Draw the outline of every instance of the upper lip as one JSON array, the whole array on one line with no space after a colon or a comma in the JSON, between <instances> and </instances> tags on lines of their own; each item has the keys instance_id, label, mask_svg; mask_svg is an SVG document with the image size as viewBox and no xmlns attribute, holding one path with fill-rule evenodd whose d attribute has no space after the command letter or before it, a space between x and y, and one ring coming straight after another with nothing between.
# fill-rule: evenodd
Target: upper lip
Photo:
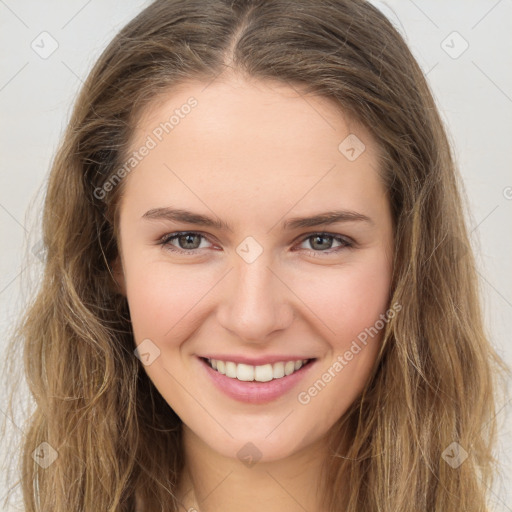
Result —
<instances>
[{"instance_id":1,"label":"upper lip","mask_svg":"<svg viewBox=\"0 0 512 512\"><path fill-rule=\"evenodd\" d=\"M245 364L255 366L277 363L278 362L284 362L309 359L313 359L315 358L297 355L271 355L256 357L250 357L239 355L210 354L199 357L210 359L233 362L237 364Z\"/></svg>"}]
</instances>

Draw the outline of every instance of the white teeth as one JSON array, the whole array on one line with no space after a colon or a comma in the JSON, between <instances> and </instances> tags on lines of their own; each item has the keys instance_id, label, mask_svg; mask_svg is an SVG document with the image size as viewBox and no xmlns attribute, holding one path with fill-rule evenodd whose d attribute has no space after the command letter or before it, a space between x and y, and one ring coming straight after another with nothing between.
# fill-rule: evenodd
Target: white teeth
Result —
<instances>
[{"instance_id":1,"label":"white teeth","mask_svg":"<svg viewBox=\"0 0 512 512\"><path fill-rule=\"evenodd\" d=\"M237 364L233 362L211 359L207 359L210 366L214 369L230 378L235 378L241 381L251 381L266 382L284 377L289 375L300 369L309 359L274 363L256 366L241 363Z\"/></svg>"},{"instance_id":2,"label":"white teeth","mask_svg":"<svg viewBox=\"0 0 512 512\"><path fill-rule=\"evenodd\" d=\"M284 363L282 362L278 362L273 365L273 378L280 378L284 377L285 374L284 369Z\"/></svg>"},{"instance_id":3,"label":"white teeth","mask_svg":"<svg viewBox=\"0 0 512 512\"><path fill-rule=\"evenodd\" d=\"M225 375L231 378L236 378L237 376L237 365L233 362L229 362L229 361L225 363Z\"/></svg>"},{"instance_id":4,"label":"white teeth","mask_svg":"<svg viewBox=\"0 0 512 512\"><path fill-rule=\"evenodd\" d=\"M273 379L273 369L271 364L265 364L267 365L256 366L254 367L255 371L254 380L261 382L267 382Z\"/></svg>"},{"instance_id":5,"label":"white teeth","mask_svg":"<svg viewBox=\"0 0 512 512\"><path fill-rule=\"evenodd\" d=\"M288 375L289 375L295 371L295 362L293 361L288 361L285 365L285 374Z\"/></svg>"},{"instance_id":6,"label":"white teeth","mask_svg":"<svg viewBox=\"0 0 512 512\"><path fill-rule=\"evenodd\" d=\"M236 377L238 380L245 381L253 381L254 379L255 370L254 366L243 364L238 364L237 366L236 373Z\"/></svg>"}]
</instances>

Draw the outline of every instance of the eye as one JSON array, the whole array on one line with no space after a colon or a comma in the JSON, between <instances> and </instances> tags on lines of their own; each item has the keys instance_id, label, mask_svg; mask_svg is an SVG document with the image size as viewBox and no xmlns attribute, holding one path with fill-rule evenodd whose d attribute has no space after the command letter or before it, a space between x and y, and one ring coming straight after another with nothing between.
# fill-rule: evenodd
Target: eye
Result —
<instances>
[{"instance_id":1,"label":"eye","mask_svg":"<svg viewBox=\"0 0 512 512\"><path fill-rule=\"evenodd\" d=\"M179 233L172 233L165 235L161 239L159 243L171 251L186 254L194 254L195 251L200 248L201 239L207 240L202 234L195 232L181 232ZM178 247L171 242L177 241Z\"/></svg>"},{"instance_id":2,"label":"eye","mask_svg":"<svg viewBox=\"0 0 512 512\"><path fill-rule=\"evenodd\" d=\"M346 248L350 248L354 247L354 241L342 236L326 233L313 233L302 239L302 244L309 241L311 249L305 251L311 255L318 256L321 254L329 254L336 253ZM192 255L196 254L197 250L207 246L201 247L201 239L207 241L206 237L200 233L196 232L178 232L164 235L158 243L163 246L168 250L178 253ZM328 249L332 249L333 242L337 242L339 246L333 250L327 252Z\"/></svg>"},{"instance_id":3,"label":"eye","mask_svg":"<svg viewBox=\"0 0 512 512\"><path fill-rule=\"evenodd\" d=\"M354 247L354 243L350 239L337 235L326 233L315 233L303 239L302 243L308 242L313 249L314 250L307 250L308 253L314 256L324 253L329 254L336 253L346 248L350 248ZM331 251L327 252L328 249L331 249L334 241L339 243L338 247Z\"/></svg>"}]
</instances>

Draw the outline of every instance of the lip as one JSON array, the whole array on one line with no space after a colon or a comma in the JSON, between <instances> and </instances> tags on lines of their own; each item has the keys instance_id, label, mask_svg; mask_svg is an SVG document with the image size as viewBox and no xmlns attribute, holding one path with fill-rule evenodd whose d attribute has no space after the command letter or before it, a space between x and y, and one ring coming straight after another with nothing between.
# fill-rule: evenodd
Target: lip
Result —
<instances>
[{"instance_id":1,"label":"lip","mask_svg":"<svg viewBox=\"0 0 512 512\"><path fill-rule=\"evenodd\" d=\"M241 402L256 404L263 404L271 402L288 393L302 380L310 373L312 368L316 366L317 359L310 361L304 366L297 371L287 376L267 382L248 381L240 381L237 379L229 378L209 366L209 364L199 356L198 360L204 371L218 389L231 398ZM277 362L284 360L280 359Z\"/></svg>"}]
</instances>

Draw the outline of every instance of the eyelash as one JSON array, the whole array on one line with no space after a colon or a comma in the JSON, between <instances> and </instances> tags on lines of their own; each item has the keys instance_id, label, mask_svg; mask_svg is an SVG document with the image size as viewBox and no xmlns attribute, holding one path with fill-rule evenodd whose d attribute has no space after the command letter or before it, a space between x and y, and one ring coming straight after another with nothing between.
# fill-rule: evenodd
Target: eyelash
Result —
<instances>
[{"instance_id":1,"label":"eyelash","mask_svg":"<svg viewBox=\"0 0 512 512\"><path fill-rule=\"evenodd\" d=\"M354 242L344 237L324 232L316 232L306 236L299 241L300 244L309 239L319 236L319 237L330 238L341 243L342 245L329 253L328 250L307 250L305 249L308 254L314 257L324 257L320 254L331 254L336 253L344 249L349 249L354 247ZM198 248L187 250L178 248L170 243L173 240L186 235L196 235L206 239L208 238L199 232L189 231L180 232L170 233L163 236L158 243L168 250L175 253L191 255L192 256L197 254Z\"/></svg>"}]
</instances>

